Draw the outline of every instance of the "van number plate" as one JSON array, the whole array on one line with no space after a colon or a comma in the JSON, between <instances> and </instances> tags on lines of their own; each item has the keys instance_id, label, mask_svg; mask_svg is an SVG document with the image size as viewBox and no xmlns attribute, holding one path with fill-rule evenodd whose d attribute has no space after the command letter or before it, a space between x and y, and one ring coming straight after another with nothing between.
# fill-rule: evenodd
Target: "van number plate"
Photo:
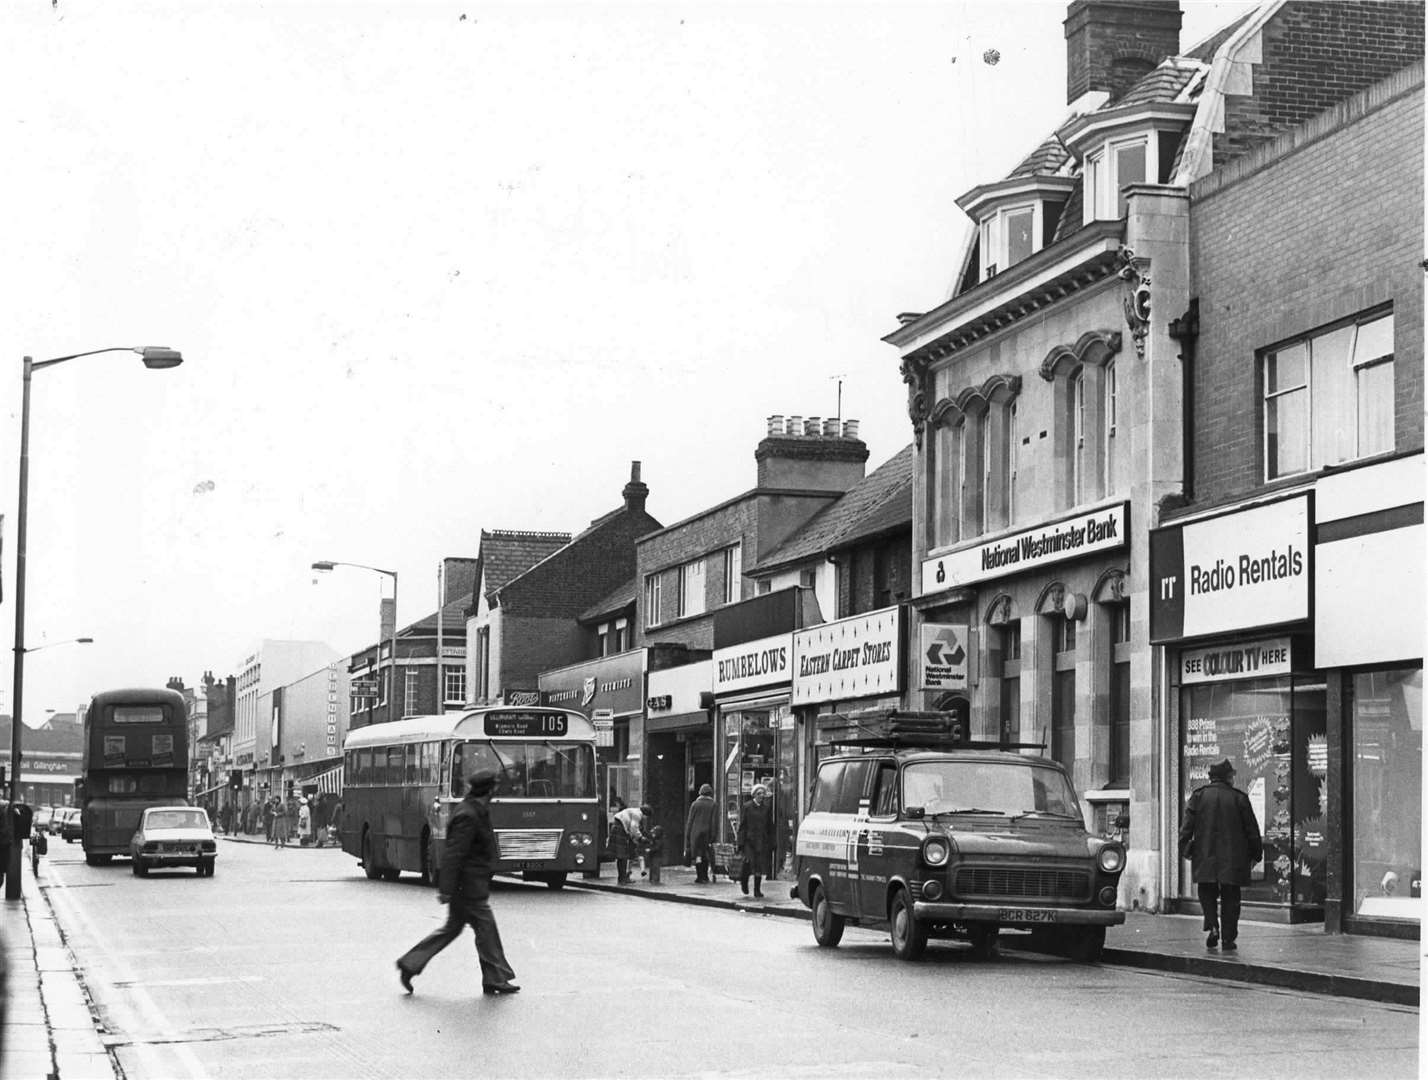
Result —
<instances>
[{"instance_id":1,"label":"van number plate","mask_svg":"<svg viewBox=\"0 0 1428 1080\"><path fill-rule=\"evenodd\" d=\"M998 921L1021 923L1054 923L1056 919L1056 912L1048 910L1006 909L998 909L997 915Z\"/></svg>"}]
</instances>

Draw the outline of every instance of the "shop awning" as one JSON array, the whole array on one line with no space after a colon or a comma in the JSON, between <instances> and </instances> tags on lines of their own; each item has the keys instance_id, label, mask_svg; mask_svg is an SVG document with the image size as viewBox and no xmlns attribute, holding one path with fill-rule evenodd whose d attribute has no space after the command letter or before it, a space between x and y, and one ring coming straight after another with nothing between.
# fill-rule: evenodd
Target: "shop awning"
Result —
<instances>
[{"instance_id":1,"label":"shop awning","mask_svg":"<svg viewBox=\"0 0 1428 1080\"><path fill-rule=\"evenodd\" d=\"M645 722L646 733L656 733L708 727L712 729L712 722L708 712L700 709L700 711L657 717L648 717Z\"/></svg>"},{"instance_id":2,"label":"shop awning","mask_svg":"<svg viewBox=\"0 0 1428 1080\"><path fill-rule=\"evenodd\" d=\"M341 795L342 789L343 767L339 765L335 768L301 781L302 786L317 785L319 792Z\"/></svg>"}]
</instances>

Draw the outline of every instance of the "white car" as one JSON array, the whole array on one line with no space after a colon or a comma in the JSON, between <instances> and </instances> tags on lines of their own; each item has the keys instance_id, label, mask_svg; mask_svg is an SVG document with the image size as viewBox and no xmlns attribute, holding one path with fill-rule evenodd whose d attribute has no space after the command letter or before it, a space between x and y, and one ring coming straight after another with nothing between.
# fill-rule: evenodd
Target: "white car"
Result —
<instances>
[{"instance_id":1,"label":"white car","mask_svg":"<svg viewBox=\"0 0 1428 1080\"><path fill-rule=\"evenodd\" d=\"M163 806L146 808L130 843L133 875L145 877L151 867L194 866L199 876L213 876L215 867L216 842L206 811L198 807Z\"/></svg>"}]
</instances>

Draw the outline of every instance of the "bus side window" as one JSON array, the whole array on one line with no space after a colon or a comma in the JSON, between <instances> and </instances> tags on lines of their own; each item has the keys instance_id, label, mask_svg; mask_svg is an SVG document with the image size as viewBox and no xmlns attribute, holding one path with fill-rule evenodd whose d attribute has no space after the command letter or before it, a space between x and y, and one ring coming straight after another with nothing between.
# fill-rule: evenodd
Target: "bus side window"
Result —
<instances>
[{"instance_id":1,"label":"bus side window","mask_svg":"<svg viewBox=\"0 0 1428 1080\"><path fill-rule=\"evenodd\" d=\"M399 785L403 783L404 757L404 747L399 745L387 748L387 764L386 773L383 782L388 785Z\"/></svg>"},{"instance_id":2,"label":"bus side window","mask_svg":"<svg viewBox=\"0 0 1428 1080\"><path fill-rule=\"evenodd\" d=\"M465 751L468 744L458 743L453 746L451 758L450 782L450 796L457 798L465 797Z\"/></svg>"},{"instance_id":3,"label":"bus side window","mask_svg":"<svg viewBox=\"0 0 1428 1080\"><path fill-rule=\"evenodd\" d=\"M413 785L420 782L418 753L418 744L408 744L406 748L404 782L408 785Z\"/></svg>"}]
</instances>

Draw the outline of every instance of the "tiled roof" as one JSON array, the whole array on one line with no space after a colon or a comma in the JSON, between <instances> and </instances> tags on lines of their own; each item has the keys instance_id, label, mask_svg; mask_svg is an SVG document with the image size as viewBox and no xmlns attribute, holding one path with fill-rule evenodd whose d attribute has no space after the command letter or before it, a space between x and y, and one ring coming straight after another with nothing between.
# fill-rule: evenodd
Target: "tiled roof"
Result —
<instances>
[{"instance_id":1,"label":"tiled roof","mask_svg":"<svg viewBox=\"0 0 1428 1080\"><path fill-rule=\"evenodd\" d=\"M636 602L637 596L637 580L632 577L606 596L580 614L579 621L584 622L597 621L603 617L616 613Z\"/></svg>"},{"instance_id":2,"label":"tiled roof","mask_svg":"<svg viewBox=\"0 0 1428 1080\"><path fill-rule=\"evenodd\" d=\"M567 533L511 531L507 530L486 531L482 529L479 554L484 578L485 594L488 600L502 587L570 542L572 537Z\"/></svg>"},{"instance_id":3,"label":"tiled roof","mask_svg":"<svg viewBox=\"0 0 1428 1080\"><path fill-rule=\"evenodd\" d=\"M550 618L575 618L610 595L614 589L633 577L635 569L635 539L663 527L641 508L626 505L597 519L586 530L501 587L496 602L510 615Z\"/></svg>"},{"instance_id":4,"label":"tiled roof","mask_svg":"<svg viewBox=\"0 0 1428 1080\"><path fill-rule=\"evenodd\" d=\"M1112 105L1117 108L1129 105L1175 101L1194 78L1205 69L1205 65L1197 61L1181 57L1168 57L1129 89L1125 95Z\"/></svg>"},{"instance_id":5,"label":"tiled roof","mask_svg":"<svg viewBox=\"0 0 1428 1080\"><path fill-rule=\"evenodd\" d=\"M443 633L454 633L464 637L466 630L466 610L470 602L470 596L465 596L448 602L441 610ZM437 613L433 612L402 628L398 633L435 633Z\"/></svg>"},{"instance_id":6,"label":"tiled roof","mask_svg":"<svg viewBox=\"0 0 1428 1080\"><path fill-rule=\"evenodd\" d=\"M1008 178L1028 176L1042 176L1059 174L1071 156L1056 135L1052 133L1040 145L1011 171Z\"/></svg>"},{"instance_id":7,"label":"tiled roof","mask_svg":"<svg viewBox=\"0 0 1428 1080\"><path fill-rule=\"evenodd\" d=\"M845 546L854 541L911 522L914 447L910 444L900 452L815 516L747 572L760 572L826 553Z\"/></svg>"}]
</instances>

